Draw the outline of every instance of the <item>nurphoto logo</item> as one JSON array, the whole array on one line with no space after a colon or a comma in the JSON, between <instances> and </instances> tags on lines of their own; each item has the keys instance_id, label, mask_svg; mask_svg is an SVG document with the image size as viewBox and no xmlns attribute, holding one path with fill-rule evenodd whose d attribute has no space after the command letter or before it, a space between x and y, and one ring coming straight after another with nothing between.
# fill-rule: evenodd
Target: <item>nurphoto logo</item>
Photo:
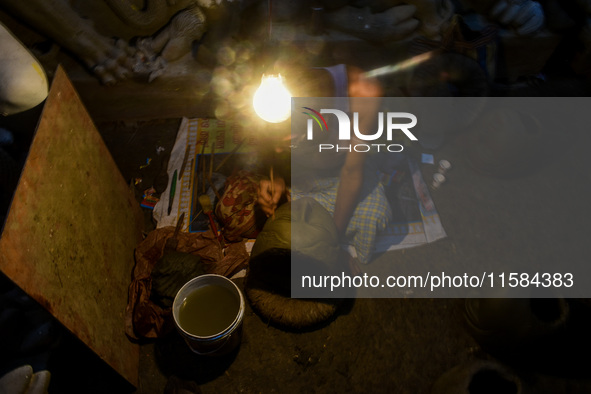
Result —
<instances>
[{"instance_id":1,"label":"nurphoto logo","mask_svg":"<svg viewBox=\"0 0 591 394\"><path fill-rule=\"evenodd\" d=\"M405 112L378 112L377 117L377 131L373 132L363 131L359 129L359 112L353 112L353 122L351 122L349 115L344 111L336 109L321 109L317 111L309 107L301 107L306 110L303 114L308 115L306 135L308 140L314 140L314 125L317 124L321 132L336 132L329 129L326 119L321 114L331 114L335 116L338 123L338 141L341 142L351 141L352 136L351 131L352 130L357 140L366 141L373 141L382 140L385 129L387 143L393 141L394 132L402 132L410 141L417 141L417 139L410 129L417 125L417 117L411 113ZM326 151L346 151L365 152L376 151L401 152L403 148L402 144L388 143L335 144L321 143L318 146L319 152ZM401 124L400 120L407 120Z\"/></svg>"}]
</instances>

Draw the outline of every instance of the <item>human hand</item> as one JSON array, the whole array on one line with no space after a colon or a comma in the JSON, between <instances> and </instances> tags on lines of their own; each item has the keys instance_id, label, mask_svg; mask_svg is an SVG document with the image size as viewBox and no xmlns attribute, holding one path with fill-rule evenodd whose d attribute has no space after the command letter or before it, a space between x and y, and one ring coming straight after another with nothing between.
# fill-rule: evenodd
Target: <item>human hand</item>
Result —
<instances>
[{"instance_id":1,"label":"human hand","mask_svg":"<svg viewBox=\"0 0 591 394\"><path fill-rule=\"evenodd\" d=\"M373 77L366 77L364 71L357 67L348 65L347 68L347 75L349 87L349 91L348 92L350 97L382 97L384 94L383 88L378 80Z\"/></svg>"},{"instance_id":2,"label":"human hand","mask_svg":"<svg viewBox=\"0 0 591 394\"><path fill-rule=\"evenodd\" d=\"M339 248L339 261L341 262L343 270L348 271L347 273L352 276L362 276L363 272L360 266L360 263L358 259L352 256L345 249Z\"/></svg>"},{"instance_id":3,"label":"human hand","mask_svg":"<svg viewBox=\"0 0 591 394\"><path fill-rule=\"evenodd\" d=\"M259 182L257 203L265 214L268 217L274 214L283 195L286 195L289 202L290 198L285 182L282 177L275 177L272 184L269 179L264 179Z\"/></svg>"},{"instance_id":4,"label":"human hand","mask_svg":"<svg viewBox=\"0 0 591 394\"><path fill-rule=\"evenodd\" d=\"M543 27L545 20L544 12L539 2L528 0L499 0L493 7L491 11L491 16L502 24L513 26L516 30L517 34L522 35L528 35L533 34Z\"/></svg>"}]
</instances>

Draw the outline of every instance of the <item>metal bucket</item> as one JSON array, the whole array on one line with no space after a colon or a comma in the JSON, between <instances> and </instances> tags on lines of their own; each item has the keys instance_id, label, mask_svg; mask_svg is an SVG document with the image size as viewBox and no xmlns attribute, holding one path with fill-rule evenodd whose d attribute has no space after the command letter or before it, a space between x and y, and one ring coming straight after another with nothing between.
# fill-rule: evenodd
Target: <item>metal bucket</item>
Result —
<instances>
[{"instance_id":1,"label":"metal bucket","mask_svg":"<svg viewBox=\"0 0 591 394\"><path fill-rule=\"evenodd\" d=\"M212 274L197 276L185 284L178 292L174 300L172 309L175 325L187 344L193 352L202 355L223 355L228 353L235 349L240 343L241 339L242 320L244 315L245 305L244 297L241 290L229 279L223 276ZM199 291L203 291L208 286L220 287L228 290L238 301L238 305L235 316L232 322L218 332L208 335L203 335L189 331L185 322L185 327L180 323L184 320L179 317L181 313L181 308L185 308L189 296ZM193 316L197 319L213 319L206 313L200 316ZM198 302L216 303L216 300L209 300L203 299Z\"/></svg>"}]
</instances>

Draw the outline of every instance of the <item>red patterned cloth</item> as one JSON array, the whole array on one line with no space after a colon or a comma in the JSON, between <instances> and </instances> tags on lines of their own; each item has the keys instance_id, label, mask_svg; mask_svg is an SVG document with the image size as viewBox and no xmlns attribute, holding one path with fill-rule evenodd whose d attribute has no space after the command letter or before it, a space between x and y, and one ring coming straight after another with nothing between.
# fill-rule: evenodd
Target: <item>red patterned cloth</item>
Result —
<instances>
[{"instance_id":1,"label":"red patterned cloth","mask_svg":"<svg viewBox=\"0 0 591 394\"><path fill-rule=\"evenodd\" d=\"M249 171L242 170L230 176L227 180L224 193L221 200L217 203L215 213L222 226L222 233L229 242L234 242L242 240L244 238L255 238L264 223L264 216L261 222L260 213L256 210L255 205L257 200L260 177Z\"/></svg>"}]
</instances>

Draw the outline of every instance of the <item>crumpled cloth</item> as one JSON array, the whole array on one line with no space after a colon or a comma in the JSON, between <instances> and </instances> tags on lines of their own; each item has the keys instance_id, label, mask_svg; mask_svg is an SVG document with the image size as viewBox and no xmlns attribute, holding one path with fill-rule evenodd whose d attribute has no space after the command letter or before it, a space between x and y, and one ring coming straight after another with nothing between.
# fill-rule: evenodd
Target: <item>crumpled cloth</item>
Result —
<instances>
[{"instance_id":1,"label":"crumpled cloth","mask_svg":"<svg viewBox=\"0 0 591 394\"><path fill-rule=\"evenodd\" d=\"M151 273L164 251L166 240L173 235L175 228L170 226L154 230L136 247L135 254L136 263L132 273L132 279L128 289L128 302L125 312L125 332L131 339L155 339L167 333L174 327L171 308L162 308L150 300L151 290ZM238 242L227 245L223 252L218 240L211 231L195 234L180 232L177 237L178 238L177 251L196 255L200 257L206 273L230 277L247 266L249 258L244 242Z\"/></svg>"},{"instance_id":2,"label":"crumpled cloth","mask_svg":"<svg viewBox=\"0 0 591 394\"><path fill-rule=\"evenodd\" d=\"M378 183L368 195L359 202L354 211L346 230L346 236L349 241L355 248L358 260L363 264L369 263L374 249L377 234L385 230L392 215L391 208L382 185ZM338 177L309 179L308 190L301 190L294 186L291 191L292 201L305 197L309 197L317 201L332 215L334 212L338 187L340 180Z\"/></svg>"}]
</instances>

